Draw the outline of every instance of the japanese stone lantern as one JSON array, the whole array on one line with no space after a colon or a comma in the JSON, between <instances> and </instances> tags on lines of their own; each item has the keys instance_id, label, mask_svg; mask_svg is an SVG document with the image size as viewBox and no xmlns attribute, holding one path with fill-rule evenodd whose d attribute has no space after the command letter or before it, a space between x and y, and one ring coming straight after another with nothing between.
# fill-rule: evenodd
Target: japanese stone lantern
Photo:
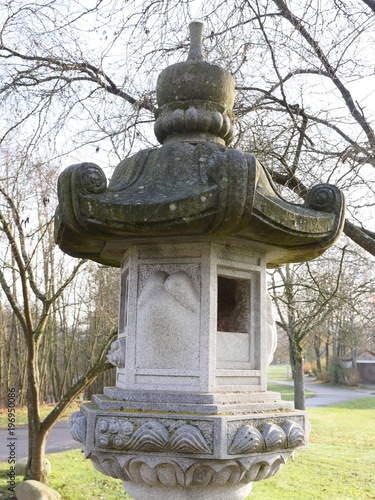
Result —
<instances>
[{"instance_id":1,"label":"japanese stone lantern","mask_svg":"<svg viewBox=\"0 0 375 500\"><path fill-rule=\"evenodd\" d=\"M107 357L116 367L116 386L106 388L71 417L72 436L81 442L86 455L100 472L122 480L125 491L136 500L161 500L197 499L234 500L247 498L253 482L272 477L294 452L307 444L309 427L306 412L293 410L293 403L282 401L279 394L267 391L266 370L275 347L275 326L266 286L266 267L315 258L331 245L339 235L343 222L343 197L336 187L325 184L312 187L304 204L290 204L278 195L266 170L251 154L227 147L233 138L234 80L229 72L203 59L201 42L203 27L201 23L192 23L190 27L191 47L187 61L166 68L158 78L155 134L162 146L143 150L119 163L108 186L102 170L96 164L84 163L67 168L59 178L59 202L56 221L56 242L65 253L122 269L118 338Z\"/></svg>"}]
</instances>

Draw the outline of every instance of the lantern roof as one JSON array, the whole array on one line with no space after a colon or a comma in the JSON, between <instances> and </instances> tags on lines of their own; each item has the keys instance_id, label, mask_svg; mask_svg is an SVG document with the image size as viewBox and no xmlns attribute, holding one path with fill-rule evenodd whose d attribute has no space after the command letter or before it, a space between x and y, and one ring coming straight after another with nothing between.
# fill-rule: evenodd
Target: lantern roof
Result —
<instances>
[{"instance_id":1,"label":"lantern roof","mask_svg":"<svg viewBox=\"0 0 375 500\"><path fill-rule=\"evenodd\" d=\"M219 241L253 247L265 251L268 265L273 266L283 263L308 260L321 255L339 237L344 221L344 198L339 189L333 185L321 184L312 188L302 204L289 203L279 195L266 169L252 154L228 147L234 135L233 123L234 81L229 71L203 60L202 37L203 24L194 22L190 27L191 45L187 61L171 65L162 71L158 79L156 92L158 108L155 114L155 134L162 146L142 150L119 163L109 184L100 167L92 163L83 163L69 167L60 175L58 188L59 204L56 214L55 237L57 243L63 251L75 257L87 258L110 266L120 266L123 253L133 243L155 244L159 242L203 240Z\"/></svg>"}]
</instances>

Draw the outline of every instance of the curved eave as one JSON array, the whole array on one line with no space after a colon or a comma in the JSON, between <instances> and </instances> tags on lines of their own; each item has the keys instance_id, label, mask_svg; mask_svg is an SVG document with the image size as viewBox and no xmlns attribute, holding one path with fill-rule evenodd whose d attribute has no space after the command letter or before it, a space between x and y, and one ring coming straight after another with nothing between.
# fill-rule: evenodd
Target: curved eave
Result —
<instances>
[{"instance_id":1,"label":"curved eave","mask_svg":"<svg viewBox=\"0 0 375 500\"><path fill-rule=\"evenodd\" d=\"M262 169L251 157L246 163L240 155L231 151L230 156L234 161L227 167L226 174L212 179L210 184L197 180L190 184L181 192L172 181L162 192L158 192L149 185L145 187L132 185L126 190L107 188L105 176L98 166L90 164L82 164L69 167L59 178L59 206L56 213L55 238L60 248L69 255L92 260L111 266L119 266L123 253L130 244L191 240L202 241L236 241L249 246L256 246L266 253L269 265L313 259L331 245L341 232L344 220L344 200L341 192L334 186L324 184L312 187L303 205L292 204L279 197Z\"/></svg>"},{"instance_id":2,"label":"curved eave","mask_svg":"<svg viewBox=\"0 0 375 500\"><path fill-rule=\"evenodd\" d=\"M268 265L272 266L284 263L310 260L319 256L333 243L340 233L344 219L336 213L326 213L288 204L283 201L257 193L255 197L253 211L245 225L239 230L226 235L215 236L206 229L211 226L213 216L212 212L201 213L199 218L190 223L186 218L169 220L163 224L159 221L148 221L143 225L139 223L119 223L118 217L115 221L100 221L93 218L92 214L82 224L70 225L64 221L64 216L57 218L61 220L56 222L56 242L64 252L75 257L86 258L109 266L120 266L122 254L130 244L174 241L183 241L188 238L211 240L236 241L246 245L258 244L266 253ZM150 231L150 222L154 231Z\"/></svg>"}]
</instances>

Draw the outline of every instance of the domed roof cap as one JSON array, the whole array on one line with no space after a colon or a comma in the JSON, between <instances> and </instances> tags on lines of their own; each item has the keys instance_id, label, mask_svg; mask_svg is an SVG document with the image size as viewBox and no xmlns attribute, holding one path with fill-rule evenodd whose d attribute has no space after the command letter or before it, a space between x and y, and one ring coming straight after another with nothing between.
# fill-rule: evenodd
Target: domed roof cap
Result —
<instances>
[{"instance_id":1,"label":"domed roof cap","mask_svg":"<svg viewBox=\"0 0 375 500\"><path fill-rule=\"evenodd\" d=\"M232 110L234 102L234 80L230 72L220 66L204 61L202 42L203 32L203 22L192 22L190 26L190 48L187 61L171 65L162 71L157 82L157 102L159 107L156 113L155 133L160 143L181 141L194 142L202 142L207 141L228 144L233 138L233 117Z\"/></svg>"}]
</instances>

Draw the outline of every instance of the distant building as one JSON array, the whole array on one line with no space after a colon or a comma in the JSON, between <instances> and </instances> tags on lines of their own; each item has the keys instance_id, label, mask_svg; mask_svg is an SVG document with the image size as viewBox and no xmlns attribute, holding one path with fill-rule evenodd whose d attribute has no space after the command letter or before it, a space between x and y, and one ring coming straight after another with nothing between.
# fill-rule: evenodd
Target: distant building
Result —
<instances>
[{"instance_id":1,"label":"distant building","mask_svg":"<svg viewBox=\"0 0 375 500\"><path fill-rule=\"evenodd\" d=\"M356 362L357 366L357 370L360 377L360 381L363 383L370 383L375 384L375 352L365 349L357 354L357 358ZM349 358L343 358L340 360L342 364L345 368L353 368L353 357Z\"/></svg>"}]
</instances>

